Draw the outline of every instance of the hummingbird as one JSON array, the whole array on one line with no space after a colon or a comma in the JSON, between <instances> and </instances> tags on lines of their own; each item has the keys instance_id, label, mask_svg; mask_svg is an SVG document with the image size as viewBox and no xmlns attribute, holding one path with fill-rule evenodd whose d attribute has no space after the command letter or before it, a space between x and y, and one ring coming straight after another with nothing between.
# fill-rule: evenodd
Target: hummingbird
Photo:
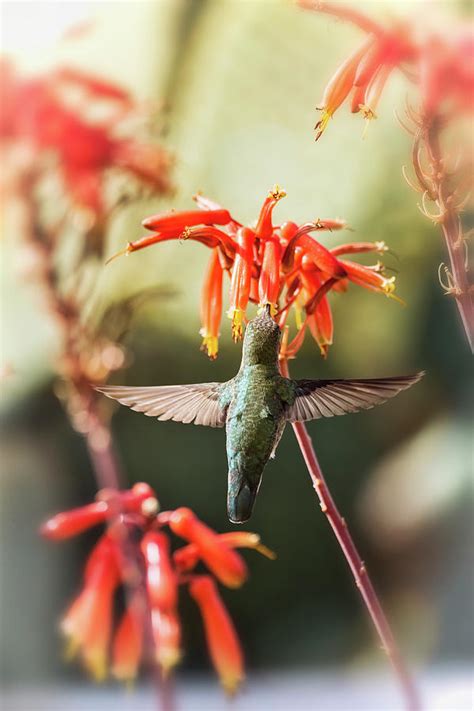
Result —
<instances>
[{"instance_id":1,"label":"hummingbird","mask_svg":"<svg viewBox=\"0 0 474 711\"><path fill-rule=\"evenodd\" d=\"M248 322L244 337L241 364L238 373L230 381L193 384L137 387L117 386L103 386L96 389L134 410L162 421L170 420L183 423L226 428L226 445L228 464L227 514L231 523L242 524L250 518L266 464L274 456L287 422L302 422L369 409L388 400L419 381L424 374L420 372L413 375L371 379L289 379L281 375L279 365L281 330L270 314L267 307L258 316Z\"/></svg>"}]
</instances>

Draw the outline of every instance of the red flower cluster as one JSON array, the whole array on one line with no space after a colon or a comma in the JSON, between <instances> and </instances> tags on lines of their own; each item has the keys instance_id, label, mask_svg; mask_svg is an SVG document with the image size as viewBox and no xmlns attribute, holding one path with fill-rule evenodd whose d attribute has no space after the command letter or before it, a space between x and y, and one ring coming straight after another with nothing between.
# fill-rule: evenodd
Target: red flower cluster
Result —
<instances>
[{"instance_id":1,"label":"red flower cluster","mask_svg":"<svg viewBox=\"0 0 474 711\"><path fill-rule=\"evenodd\" d=\"M228 211L201 195L194 196L200 210L164 213L145 219L142 226L152 231L150 235L131 243L115 256L131 253L157 243L175 239L184 240L192 239L211 249L212 253L202 291L201 313L203 348L212 360L217 357L219 329L223 310L222 289L224 272L230 276L230 307L227 313L232 322L233 340L240 340L248 302L257 303L261 308L270 305L272 315L282 328L286 325L291 308L295 308L298 332L291 344L284 338L283 347L285 357L293 357L302 345L305 333L308 328L325 357L333 338L333 320L327 296L328 291L346 292L349 281L394 298L395 277L385 277L383 264L378 261L374 266L364 266L340 256L368 252L384 253L388 250L384 242L362 242L343 244L329 250L312 236L312 232L341 230L348 226L343 219L320 219L299 225L293 222L274 225L272 217L274 206L287 194L276 185L267 195L255 225L247 227L235 220Z\"/></svg>"},{"instance_id":2,"label":"red flower cluster","mask_svg":"<svg viewBox=\"0 0 474 711\"><path fill-rule=\"evenodd\" d=\"M24 153L31 153L31 163L28 167L38 173L51 170L49 155L56 159L67 194L75 205L89 210L95 218L100 217L104 209L103 183L105 171L110 168L119 168L134 176L142 183L158 191L168 190L170 186L169 177L170 159L165 150L156 144L139 142L135 138L119 136L126 122L138 116L138 110L128 92L114 85L74 69L62 68L40 77L26 78L20 76L10 62L4 59L0 63L0 88L2 100L2 116L0 122L0 145L4 151L21 148ZM23 167L23 159L16 152L9 161L12 172ZM37 163L40 155L45 165Z\"/></svg>"},{"instance_id":3,"label":"red flower cluster","mask_svg":"<svg viewBox=\"0 0 474 711\"><path fill-rule=\"evenodd\" d=\"M226 692L235 693L244 676L243 655L235 628L218 591L215 580L230 588L239 588L247 578L247 569L244 561L234 548L253 548L273 559L275 555L261 544L257 534L246 532L216 533L202 522L187 508L158 513L159 505L154 490L143 482L126 491L102 490L94 503L55 516L44 524L40 532L51 540L61 540L78 534L100 523L107 524L107 531L99 538L86 563L83 589L62 619L61 630L68 640L70 655L80 652L86 667L98 681L106 678L110 649L112 674L120 680L130 681L134 679L148 643L163 675L167 675L181 658L181 627L178 609L178 587L185 584L202 613L209 653ZM112 638L114 598L119 585L125 586L126 606ZM170 538L164 527L187 542L185 546L171 552ZM201 561L212 574L195 574L195 568Z\"/></svg>"},{"instance_id":4,"label":"red flower cluster","mask_svg":"<svg viewBox=\"0 0 474 711\"><path fill-rule=\"evenodd\" d=\"M474 34L471 27L463 25L446 29L445 25L438 27L427 21L422 23L401 19L393 21L391 27L385 28L352 8L337 3L298 0L303 7L330 14L359 25L369 36L338 68L326 86L320 108L323 117L316 124L316 140L320 137L334 112L351 96L351 112L356 113L361 112L366 119L374 118L383 89L394 68L399 68L417 84L420 92L420 111L427 121L444 112L451 113L474 108Z\"/></svg>"}]
</instances>

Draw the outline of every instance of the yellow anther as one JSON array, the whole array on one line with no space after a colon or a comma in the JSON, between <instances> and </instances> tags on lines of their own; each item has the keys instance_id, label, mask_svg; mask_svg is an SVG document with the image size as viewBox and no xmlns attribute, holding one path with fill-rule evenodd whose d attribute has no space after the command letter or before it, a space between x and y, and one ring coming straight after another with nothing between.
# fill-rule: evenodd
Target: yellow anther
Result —
<instances>
[{"instance_id":1,"label":"yellow anther","mask_svg":"<svg viewBox=\"0 0 474 711\"><path fill-rule=\"evenodd\" d=\"M392 276L394 277L385 278L382 283L382 289L386 296L398 302L401 306L406 306L406 302L398 296L399 295L394 294L395 288L395 283L396 277Z\"/></svg>"},{"instance_id":2,"label":"yellow anther","mask_svg":"<svg viewBox=\"0 0 474 711\"><path fill-rule=\"evenodd\" d=\"M382 253L387 252L389 248L388 247L384 241L376 241L375 244L375 248L378 253Z\"/></svg>"},{"instance_id":3,"label":"yellow anther","mask_svg":"<svg viewBox=\"0 0 474 711\"><path fill-rule=\"evenodd\" d=\"M258 314L259 315L264 312L267 306L271 307L270 308L270 314L273 319L278 311L278 309L277 305L270 302L262 302L260 303L259 303L257 312Z\"/></svg>"},{"instance_id":4,"label":"yellow anther","mask_svg":"<svg viewBox=\"0 0 474 711\"><path fill-rule=\"evenodd\" d=\"M180 242L185 241L189 239L191 235L191 229L189 226L185 226L180 236Z\"/></svg>"},{"instance_id":5,"label":"yellow anther","mask_svg":"<svg viewBox=\"0 0 474 711\"><path fill-rule=\"evenodd\" d=\"M205 351L210 359L213 360L217 358L218 350L218 336L204 336L203 339L201 350Z\"/></svg>"},{"instance_id":6,"label":"yellow anther","mask_svg":"<svg viewBox=\"0 0 474 711\"><path fill-rule=\"evenodd\" d=\"M64 651L64 657L66 661L71 661L75 657L78 652L80 648L80 642L77 637L70 636L66 641L66 645Z\"/></svg>"},{"instance_id":7,"label":"yellow anther","mask_svg":"<svg viewBox=\"0 0 474 711\"><path fill-rule=\"evenodd\" d=\"M107 662L105 654L101 651L97 650L88 651L84 656L84 661L86 667L97 683L103 682L107 677Z\"/></svg>"},{"instance_id":8,"label":"yellow anther","mask_svg":"<svg viewBox=\"0 0 474 711\"><path fill-rule=\"evenodd\" d=\"M286 191L277 184L275 184L271 190L269 192L268 197L270 197L277 201L287 196Z\"/></svg>"},{"instance_id":9,"label":"yellow anther","mask_svg":"<svg viewBox=\"0 0 474 711\"><path fill-rule=\"evenodd\" d=\"M317 123L315 127L316 132L316 136L315 140L317 140L322 134L326 128L329 121L331 117L331 112L326 109L322 108L317 109L323 111L321 119Z\"/></svg>"},{"instance_id":10,"label":"yellow anther","mask_svg":"<svg viewBox=\"0 0 474 711\"><path fill-rule=\"evenodd\" d=\"M364 118L364 119L369 120L369 121L377 118L377 115L374 110L373 110L367 105L361 104L360 103L359 108Z\"/></svg>"},{"instance_id":11,"label":"yellow anther","mask_svg":"<svg viewBox=\"0 0 474 711\"><path fill-rule=\"evenodd\" d=\"M180 662L181 658L181 654L179 650L175 649L167 649L157 653L157 661L161 669L162 678L166 680L169 676L173 668Z\"/></svg>"},{"instance_id":12,"label":"yellow anther","mask_svg":"<svg viewBox=\"0 0 474 711\"><path fill-rule=\"evenodd\" d=\"M133 245L130 241L126 247L116 253L107 259L105 263L107 265L117 258L124 255L127 256L133 251Z\"/></svg>"},{"instance_id":13,"label":"yellow anther","mask_svg":"<svg viewBox=\"0 0 474 711\"><path fill-rule=\"evenodd\" d=\"M228 318L232 319L232 337L235 343L236 342L242 339L243 331L242 325L244 313L241 309L230 309L227 313Z\"/></svg>"}]
</instances>

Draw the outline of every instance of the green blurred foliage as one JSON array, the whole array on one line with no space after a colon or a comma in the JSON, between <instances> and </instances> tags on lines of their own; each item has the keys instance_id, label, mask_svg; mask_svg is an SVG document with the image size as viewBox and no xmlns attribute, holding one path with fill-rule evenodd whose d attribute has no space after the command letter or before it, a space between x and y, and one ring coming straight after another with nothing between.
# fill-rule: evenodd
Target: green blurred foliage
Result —
<instances>
[{"instance_id":1,"label":"green blurred foliage","mask_svg":"<svg viewBox=\"0 0 474 711\"><path fill-rule=\"evenodd\" d=\"M163 103L165 140L176 154L176 194L172 200L135 205L118 218L109 236L110 252L139 236L142 217L166 207L187 208L198 189L229 208L240 221L253 221L268 189L278 181L289 195L276 209L277 220L305 221L319 217L344 217L357 232L324 237L327 246L350 239L385 240L400 258L387 258L399 271L399 291L408 308L354 286L347 295L333 295L336 341L325 363L310 339L292 366L295 377L373 376L427 369L425 381L381 409L309 425L324 471L398 630L412 655L467 654L466 641L457 645L452 633L469 609L469 590L459 565L450 566L448 586L443 572L461 544L454 534L443 547L438 542L461 510L459 500L413 532L408 544L387 548L357 515L357 502L376 464L439 416L464 423L470 414L466 391L470 362L454 304L441 294L436 274L444 253L439 234L417 211L417 197L401 178L401 164L409 162L410 138L397 125L392 108L402 109L407 89L402 77L395 77L380 105L380 116L362 141L362 121L342 108L318 145L312 141L313 111L334 68L360 39L357 29L297 10L290 2L222 0L100 4L96 28L70 49L62 44L59 58L98 70ZM35 528L47 514L87 502L96 490L83 442L72 432L52 392L50 358L57 346L52 328L38 309L34 286L18 283L12 274L16 239L8 234L3 279L3 357L15 365L16 375L5 385L6 401L3 411L2 546L4 639L10 648L4 666L5 678L49 676L63 672L54 630L57 617L79 584L81 563L94 535L56 546L38 541ZM254 517L249 524L279 556L274 564L249 552L250 581L241 591L225 593L252 666L350 663L370 651L378 659L366 615L329 526L320 511L292 432L287 430L275 461L268 465ZM241 349L231 343L228 323L224 321L220 359L212 364L199 352L199 290L208 253L201 245L168 243L105 267L99 287L108 299L157 284L173 286L179 294L139 313L127 340L134 362L116 381L133 385L224 380L235 374ZM164 509L187 504L217 530L230 530L225 514L226 466L223 431L153 421L123 408L118 410L113 425L127 483L144 480L155 486ZM184 600L186 668L207 665L199 620L190 602ZM370 13L410 12L417 3L366 3ZM407 497L423 495L414 480ZM459 445L447 432L446 451ZM443 10L453 12L452 3L443 3ZM405 624L413 615L419 624Z\"/></svg>"}]
</instances>

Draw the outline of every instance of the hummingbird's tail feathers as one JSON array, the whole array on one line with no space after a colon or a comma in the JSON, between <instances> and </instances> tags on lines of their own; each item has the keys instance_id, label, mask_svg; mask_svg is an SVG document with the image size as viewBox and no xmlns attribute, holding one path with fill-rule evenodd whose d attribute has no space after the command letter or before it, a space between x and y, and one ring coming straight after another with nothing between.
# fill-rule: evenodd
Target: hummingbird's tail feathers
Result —
<instances>
[{"instance_id":1,"label":"hummingbird's tail feathers","mask_svg":"<svg viewBox=\"0 0 474 711\"><path fill-rule=\"evenodd\" d=\"M223 385L219 383L205 383L200 384L138 387L112 386L97 387L96 390L136 411L141 412L148 416L155 417L162 421L167 420L172 420L176 422L191 423L213 427L221 427L225 426L226 408L222 406L220 400L222 393Z\"/></svg>"},{"instance_id":2,"label":"hummingbird's tail feathers","mask_svg":"<svg viewBox=\"0 0 474 711\"><path fill-rule=\"evenodd\" d=\"M259 486L251 487L246 479L236 470L229 470L228 477L228 486L227 509L228 517L231 523L238 524L242 524L248 521L251 516Z\"/></svg>"},{"instance_id":3,"label":"hummingbird's tail feathers","mask_svg":"<svg viewBox=\"0 0 474 711\"><path fill-rule=\"evenodd\" d=\"M376 379L304 380L293 380L296 397L294 403L286 410L286 420L291 422L304 421L356 412L365 409L369 409L395 396L400 392L410 387L423 377L424 371L413 375L392 377Z\"/></svg>"}]
</instances>

